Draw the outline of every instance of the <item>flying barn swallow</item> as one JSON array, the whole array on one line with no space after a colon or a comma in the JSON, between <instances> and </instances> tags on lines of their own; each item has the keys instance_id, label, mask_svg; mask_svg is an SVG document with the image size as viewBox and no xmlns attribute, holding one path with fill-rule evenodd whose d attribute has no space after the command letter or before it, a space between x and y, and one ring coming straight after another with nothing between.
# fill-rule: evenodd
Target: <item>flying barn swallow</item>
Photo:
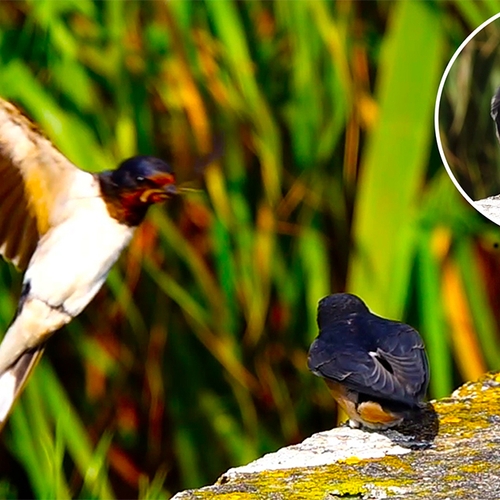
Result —
<instances>
[{"instance_id":1,"label":"flying barn swallow","mask_svg":"<svg viewBox=\"0 0 500 500\"><path fill-rule=\"evenodd\" d=\"M137 156L123 161L116 170L93 174L79 169L57 150L15 106L0 98L0 254L25 272L17 312L0 346L0 429L4 424L27 379L43 352L47 339L81 312L100 289L113 265L152 205L166 200L177 193L174 174L170 165L160 159L149 156Z\"/></svg>"},{"instance_id":2,"label":"flying barn swallow","mask_svg":"<svg viewBox=\"0 0 500 500\"><path fill-rule=\"evenodd\" d=\"M429 380L429 366L423 342L418 332L409 325L375 316L361 299L351 294L341 293L325 297L318 304L317 322L319 329L319 335L309 349L308 368L316 375L324 378L337 402L347 413L351 427L364 426L371 429L383 429L397 425L414 410L419 408L425 396Z\"/></svg>"}]
</instances>

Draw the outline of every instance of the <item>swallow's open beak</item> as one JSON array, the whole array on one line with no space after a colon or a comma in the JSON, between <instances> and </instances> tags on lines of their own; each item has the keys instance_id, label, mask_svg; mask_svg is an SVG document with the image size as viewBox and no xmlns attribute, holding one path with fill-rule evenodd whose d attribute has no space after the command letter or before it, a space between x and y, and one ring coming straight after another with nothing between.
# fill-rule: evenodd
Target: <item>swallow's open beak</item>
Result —
<instances>
[{"instance_id":1,"label":"swallow's open beak","mask_svg":"<svg viewBox=\"0 0 500 500\"><path fill-rule=\"evenodd\" d=\"M160 172L147 178L157 186L142 191L140 195L140 200L145 203L147 202L152 203L160 203L180 193L179 190L175 184L175 179L173 175L168 173Z\"/></svg>"},{"instance_id":2,"label":"swallow's open beak","mask_svg":"<svg viewBox=\"0 0 500 500\"><path fill-rule=\"evenodd\" d=\"M175 183L175 177L169 173L160 172L148 177L157 186L153 191L157 194L157 197L171 197L179 194L179 190Z\"/></svg>"}]
</instances>

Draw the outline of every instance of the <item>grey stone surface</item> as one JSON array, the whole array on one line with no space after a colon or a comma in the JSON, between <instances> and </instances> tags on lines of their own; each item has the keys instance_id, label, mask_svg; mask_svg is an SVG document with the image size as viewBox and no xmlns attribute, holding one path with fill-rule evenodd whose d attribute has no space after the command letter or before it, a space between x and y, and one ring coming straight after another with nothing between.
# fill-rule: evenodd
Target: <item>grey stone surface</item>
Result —
<instances>
[{"instance_id":1,"label":"grey stone surface","mask_svg":"<svg viewBox=\"0 0 500 500\"><path fill-rule=\"evenodd\" d=\"M480 200L473 202L473 206L481 213L492 221L498 225L500 225L500 195L496 195L491 197Z\"/></svg>"},{"instance_id":2,"label":"grey stone surface","mask_svg":"<svg viewBox=\"0 0 500 500\"><path fill-rule=\"evenodd\" d=\"M245 466L231 469L221 476L215 485L179 493L172 498L176 500L197 499L251 500L255 499L286 500L304 499L317 500L331 500L339 498L380 499L459 499L500 500L500 374L488 374L477 382L465 384L448 398L432 402L425 411L415 417L414 421L404 423L396 429L377 432L342 427L316 434L296 445L287 447L265 456Z\"/></svg>"}]
</instances>

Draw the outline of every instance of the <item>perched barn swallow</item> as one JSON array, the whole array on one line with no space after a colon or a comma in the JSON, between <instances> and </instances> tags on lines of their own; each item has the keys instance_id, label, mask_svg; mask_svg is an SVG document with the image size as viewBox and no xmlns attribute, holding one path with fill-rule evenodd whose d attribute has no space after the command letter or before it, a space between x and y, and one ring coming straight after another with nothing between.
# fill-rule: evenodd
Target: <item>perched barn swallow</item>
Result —
<instances>
[{"instance_id":1,"label":"perched barn swallow","mask_svg":"<svg viewBox=\"0 0 500 500\"><path fill-rule=\"evenodd\" d=\"M496 194L485 198L474 201L473 204L479 211L490 218L495 224L500 224L500 194ZM500 86L496 91L491 100L490 109L490 115L494 122L497 140L500 142Z\"/></svg>"},{"instance_id":2,"label":"perched barn swallow","mask_svg":"<svg viewBox=\"0 0 500 500\"><path fill-rule=\"evenodd\" d=\"M418 332L409 325L375 316L361 299L351 294L341 293L328 296L319 301L317 319L319 334L311 346L308 359L308 367L316 375L325 379L334 397L349 417L351 427L364 426L371 429L383 429L397 425L414 410L420 406L426 393L429 379L429 368L423 342Z\"/></svg>"},{"instance_id":3,"label":"perched barn swallow","mask_svg":"<svg viewBox=\"0 0 500 500\"><path fill-rule=\"evenodd\" d=\"M500 109L500 86L496 91L494 95L491 100L490 111L491 116L495 124L496 135L498 140L500 141L500 117L499 113Z\"/></svg>"},{"instance_id":4,"label":"perched barn swallow","mask_svg":"<svg viewBox=\"0 0 500 500\"><path fill-rule=\"evenodd\" d=\"M25 272L16 315L0 346L0 428L3 426L28 377L43 352L47 339L81 312L100 289L110 270L152 204L163 202L177 193L173 171L170 165L159 159L149 156L137 156L123 161L116 170L93 174L79 169L57 150L15 106L0 98L0 254Z\"/></svg>"}]
</instances>

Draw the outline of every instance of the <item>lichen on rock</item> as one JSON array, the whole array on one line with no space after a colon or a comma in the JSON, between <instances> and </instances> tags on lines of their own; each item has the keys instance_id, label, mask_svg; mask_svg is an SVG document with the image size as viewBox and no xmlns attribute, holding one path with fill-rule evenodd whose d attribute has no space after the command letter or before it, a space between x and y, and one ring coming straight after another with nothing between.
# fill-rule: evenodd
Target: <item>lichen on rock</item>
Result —
<instances>
[{"instance_id":1,"label":"lichen on rock","mask_svg":"<svg viewBox=\"0 0 500 500\"><path fill-rule=\"evenodd\" d=\"M199 499L270 500L333 500L337 498L384 499L439 499L454 498L496 500L500 498L500 373L486 375L476 382L466 384L454 392L451 397L431 402L428 408L419 418L391 430L375 432L341 427L315 434L301 443L278 450L242 467L231 469L221 476L215 485L179 493L171 500Z\"/></svg>"}]
</instances>

